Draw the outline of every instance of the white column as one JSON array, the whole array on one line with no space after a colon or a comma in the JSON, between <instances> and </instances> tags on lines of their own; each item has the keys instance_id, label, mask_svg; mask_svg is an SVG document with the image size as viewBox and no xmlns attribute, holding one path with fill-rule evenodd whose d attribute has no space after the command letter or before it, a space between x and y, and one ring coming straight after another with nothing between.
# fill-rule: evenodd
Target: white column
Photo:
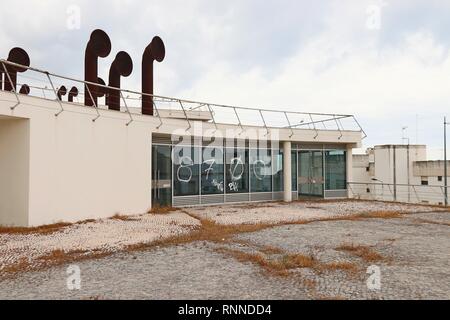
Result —
<instances>
[{"instance_id":1,"label":"white column","mask_svg":"<svg viewBox=\"0 0 450 320\"><path fill-rule=\"evenodd\" d=\"M292 200L292 178L291 157L291 142L287 141L283 142L283 170L284 192L284 201L287 202L291 202Z\"/></svg>"},{"instance_id":2,"label":"white column","mask_svg":"<svg viewBox=\"0 0 450 320\"><path fill-rule=\"evenodd\" d=\"M353 182L353 151L352 153L353 148L349 145L348 147L347 145L346 160L346 173L347 183L349 182ZM351 189L352 186L347 186L348 192L348 198L352 198L353 196Z\"/></svg>"}]
</instances>

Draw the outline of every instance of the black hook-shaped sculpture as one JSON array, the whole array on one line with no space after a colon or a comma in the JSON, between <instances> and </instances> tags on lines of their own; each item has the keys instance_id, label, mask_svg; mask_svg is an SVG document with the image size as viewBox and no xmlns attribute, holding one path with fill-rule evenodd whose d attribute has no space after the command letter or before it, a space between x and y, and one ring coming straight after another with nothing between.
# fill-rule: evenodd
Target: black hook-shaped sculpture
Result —
<instances>
[{"instance_id":1,"label":"black hook-shaped sculpture","mask_svg":"<svg viewBox=\"0 0 450 320\"><path fill-rule=\"evenodd\" d=\"M98 58L100 57L105 58L110 54L111 50L111 43L110 39L106 33L99 29L97 29L92 32L91 36L86 48L85 55L85 81L89 82L98 83ZM102 91L105 92L102 89L93 85L85 85L85 106L97 106L97 98ZM88 92L86 91L90 90L92 95L92 99Z\"/></svg>"},{"instance_id":2,"label":"black hook-shaped sculpture","mask_svg":"<svg viewBox=\"0 0 450 320\"><path fill-rule=\"evenodd\" d=\"M102 97L106 95L107 95L107 88L103 87L96 87L96 89L92 94L94 97L94 99ZM98 77L97 80L97 82L99 85L106 86L106 84L102 78ZM98 105L97 106L98 108Z\"/></svg>"},{"instance_id":3,"label":"black hook-shaped sculpture","mask_svg":"<svg viewBox=\"0 0 450 320\"><path fill-rule=\"evenodd\" d=\"M27 68L8 65L5 64L8 73L4 75L4 91L16 91L17 81L17 73L26 72ZM8 61L28 67L30 66L30 59L26 51L21 48L16 47L11 49L8 56ZM10 82L9 77L11 80Z\"/></svg>"},{"instance_id":4,"label":"black hook-shaped sculpture","mask_svg":"<svg viewBox=\"0 0 450 320\"><path fill-rule=\"evenodd\" d=\"M161 38L155 35L150 44L146 48L143 54L142 61L142 93L149 94L153 95L153 64L154 60L161 62L165 59L165 47L163 42ZM142 95L142 114L153 115L153 96Z\"/></svg>"},{"instance_id":5,"label":"black hook-shaped sculpture","mask_svg":"<svg viewBox=\"0 0 450 320\"><path fill-rule=\"evenodd\" d=\"M28 95L30 92L30 88L27 84L23 84L21 87L21 88L19 92L21 94Z\"/></svg>"},{"instance_id":6,"label":"black hook-shaped sculpture","mask_svg":"<svg viewBox=\"0 0 450 320\"><path fill-rule=\"evenodd\" d=\"M67 94L67 90L65 86L61 86L57 92L57 96L60 101L62 101L62 96L65 96Z\"/></svg>"},{"instance_id":7,"label":"black hook-shaped sculpture","mask_svg":"<svg viewBox=\"0 0 450 320\"><path fill-rule=\"evenodd\" d=\"M133 65L132 60L128 53L121 51L116 55L115 59L111 65L109 73L109 87L119 88L119 90L109 89L108 92L109 94L106 99L106 103L110 110L115 110L120 111L120 81L121 76L127 77L131 74L133 69Z\"/></svg>"},{"instance_id":8,"label":"black hook-shaped sculpture","mask_svg":"<svg viewBox=\"0 0 450 320\"><path fill-rule=\"evenodd\" d=\"M73 102L73 98L78 96L78 92L79 94L77 87L73 86L69 92L68 97L68 102Z\"/></svg>"}]
</instances>

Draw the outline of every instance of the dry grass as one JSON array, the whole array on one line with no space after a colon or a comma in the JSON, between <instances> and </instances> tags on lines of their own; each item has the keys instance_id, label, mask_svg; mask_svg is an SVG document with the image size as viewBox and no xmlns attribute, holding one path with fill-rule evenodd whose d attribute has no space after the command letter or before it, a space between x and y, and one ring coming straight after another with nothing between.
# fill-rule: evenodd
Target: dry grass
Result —
<instances>
[{"instance_id":1,"label":"dry grass","mask_svg":"<svg viewBox=\"0 0 450 320\"><path fill-rule=\"evenodd\" d=\"M263 245L264 246L259 246L259 251L265 254L270 255L279 254L283 254L284 252L285 251L281 249L273 246Z\"/></svg>"},{"instance_id":2,"label":"dry grass","mask_svg":"<svg viewBox=\"0 0 450 320\"><path fill-rule=\"evenodd\" d=\"M53 224L44 225L37 227L16 227L0 226L0 234L19 234L23 235L32 234L49 235L61 231L66 228L71 226L97 222L99 220L93 219L82 220L74 223L65 222L61 222ZM119 216L118 214L112 218Z\"/></svg>"},{"instance_id":3,"label":"dry grass","mask_svg":"<svg viewBox=\"0 0 450 320\"><path fill-rule=\"evenodd\" d=\"M414 221L417 223L422 223L438 225L446 226L450 226L450 223L447 222L437 221L425 219L419 218L421 219L415 219Z\"/></svg>"},{"instance_id":4,"label":"dry grass","mask_svg":"<svg viewBox=\"0 0 450 320\"><path fill-rule=\"evenodd\" d=\"M137 221L136 217L123 215L117 214L116 214L110 218L111 220L128 221Z\"/></svg>"},{"instance_id":5,"label":"dry grass","mask_svg":"<svg viewBox=\"0 0 450 320\"><path fill-rule=\"evenodd\" d=\"M357 265L353 263L347 262L335 262L327 264L322 264L321 266L322 270L333 271L339 271L339 270L347 272L349 274L354 274L359 271L359 269Z\"/></svg>"},{"instance_id":6,"label":"dry grass","mask_svg":"<svg viewBox=\"0 0 450 320\"><path fill-rule=\"evenodd\" d=\"M64 223L62 222L60 223L40 226L38 227L0 227L0 234L33 234L33 233L45 235L54 233L60 231L65 228L72 225L72 224L68 223Z\"/></svg>"},{"instance_id":7,"label":"dry grass","mask_svg":"<svg viewBox=\"0 0 450 320\"><path fill-rule=\"evenodd\" d=\"M147 212L150 214L168 214L173 212L180 211L180 208L176 208L169 206L164 206L162 207L157 205Z\"/></svg>"},{"instance_id":8,"label":"dry grass","mask_svg":"<svg viewBox=\"0 0 450 320\"><path fill-rule=\"evenodd\" d=\"M32 261L26 258L24 258L13 264L9 265L2 269L0 279L17 275L19 273L29 271L36 271L43 270L51 266L56 266L85 260L105 257L109 255L109 253L99 250L89 251L80 250L64 251L60 249L56 249L49 253L44 255L43 255Z\"/></svg>"},{"instance_id":9,"label":"dry grass","mask_svg":"<svg viewBox=\"0 0 450 320\"><path fill-rule=\"evenodd\" d=\"M371 212L359 214L363 218L370 218L389 219L395 219L404 217L404 214L400 212L396 211L374 211L376 212Z\"/></svg>"},{"instance_id":10,"label":"dry grass","mask_svg":"<svg viewBox=\"0 0 450 320\"><path fill-rule=\"evenodd\" d=\"M372 247L368 246L349 244L342 244L336 248L336 250L341 251L345 251L351 253L351 254L360 258L366 262L372 263L375 262L384 261L385 259L384 257L372 249Z\"/></svg>"},{"instance_id":11,"label":"dry grass","mask_svg":"<svg viewBox=\"0 0 450 320\"><path fill-rule=\"evenodd\" d=\"M21 258L20 260L13 264L8 265L1 269L0 278L7 277L8 275L15 274L29 270L30 270L31 265L29 259L25 258Z\"/></svg>"},{"instance_id":12,"label":"dry grass","mask_svg":"<svg viewBox=\"0 0 450 320\"><path fill-rule=\"evenodd\" d=\"M265 271L270 274L284 277L290 275L289 271L293 269L304 268L313 268L315 264L315 260L313 256L307 256L300 254L290 254L284 255L280 258L276 259L271 259L260 253L249 253L238 250L231 249L227 248L220 248L216 249L219 253L230 255L238 261L244 263L249 262L259 266Z\"/></svg>"},{"instance_id":13,"label":"dry grass","mask_svg":"<svg viewBox=\"0 0 450 320\"><path fill-rule=\"evenodd\" d=\"M162 240L150 243L143 243L131 245L126 248L126 251L136 251L143 250L154 247L177 245L200 241L206 241L218 243L228 242L236 234L256 232L273 226L272 224L235 225L221 225L209 220L199 218L188 213L183 212L201 221L201 226L189 233L180 236L176 236Z\"/></svg>"},{"instance_id":14,"label":"dry grass","mask_svg":"<svg viewBox=\"0 0 450 320\"><path fill-rule=\"evenodd\" d=\"M245 263L251 263L258 266L264 270L267 274L272 275L286 277L290 275L292 270L304 268L308 268L313 270L318 273L329 271L333 272L338 271L342 271L352 275L356 274L359 270L356 264L347 262L323 263L316 259L312 254L306 255L298 253L285 253L280 256L271 258L260 252L252 253L244 252L239 250L221 247L221 248L216 249L217 252L228 255L240 262ZM284 251L277 248L277 254Z\"/></svg>"}]
</instances>

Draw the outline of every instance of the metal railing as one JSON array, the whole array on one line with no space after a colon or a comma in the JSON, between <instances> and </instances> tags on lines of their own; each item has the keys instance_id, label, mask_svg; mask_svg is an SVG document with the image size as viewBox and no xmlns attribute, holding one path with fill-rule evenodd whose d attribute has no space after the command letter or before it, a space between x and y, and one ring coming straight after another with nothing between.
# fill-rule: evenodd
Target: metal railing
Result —
<instances>
[{"instance_id":1,"label":"metal railing","mask_svg":"<svg viewBox=\"0 0 450 320\"><path fill-rule=\"evenodd\" d=\"M133 122L133 114L140 114L140 102L143 96L153 97L155 116L159 118L160 124L158 128L164 124L164 119L174 114L186 120L188 131L192 126L190 121L193 115L207 114L210 122L214 124L217 130L217 124L229 124L238 125L243 131L245 126L260 126L265 128L268 134L270 129L290 129L292 138L295 134L295 129L307 129L315 131L315 140L319 135L321 130L339 131L339 139L343 137L344 131L359 131L365 139L367 135L354 115L320 113L308 112L284 111L260 108L252 108L237 106L233 106L188 100L158 95L147 94L131 90L114 88L108 86L59 75L32 67L23 66L0 58L1 70L5 75L5 82L13 83L6 66L16 67L26 69L27 73L17 73L17 84L27 83L30 89L30 95L46 99L58 101L60 109L54 116L58 116L65 111L62 101L57 98L58 87L83 86L90 97L96 92L90 92L89 85L109 91L120 91L120 96L122 103L120 112L127 112L130 118L127 126ZM13 88L16 100L16 104L11 109L17 108L21 103L21 95ZM107 108L99 103L93 107L97 109L97 114L93 121L101 118L98 109ZM80 99L76 98L74 103L80 104ZM84 95L81 91L79 95ZM165 117L164 112L168 114Z\"/></svg>"},{"instance_id":2,"label":"metal railing","mask_svg":"<svg viewBox=\"0 0 450 320\"><path fill-rule=\"evenodd\" d=\"M367 200L387 201L409 203L421 203L439 205L445 205L445 186L429 185L393 184L387 183L370 183L348 182L348 189L353 198Z\"/></svg>"}]
</instances>

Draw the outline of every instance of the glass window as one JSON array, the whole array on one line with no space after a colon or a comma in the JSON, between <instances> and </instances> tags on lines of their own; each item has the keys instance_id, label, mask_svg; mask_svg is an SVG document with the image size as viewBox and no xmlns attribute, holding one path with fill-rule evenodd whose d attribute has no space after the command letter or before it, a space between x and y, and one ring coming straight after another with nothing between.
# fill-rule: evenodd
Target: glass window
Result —
<instances>
[{"instance_id":1,"label":"glass window","mask_svg":"<svg viewBox=\"0 0 450 320\"><path fill-rule=\"evenodd\" d=\"M299 194L311 196L322 196L324 187L323 182L323 152L318 150L312 150L310 151L299 151L298 158L298 168L299 172L298 176Z\"/></svg>"},{"instance_id":2,"label":"glass window","mask_svg":"<svg viewBox=\"0 0 450 320\"><path fill-rule=\"evenodd\" d=\"M182 196L199 195L200 178L199 175L200 165L199 160L200 156L200 148L191 146L174 146L173 151L173 161L174 169L173 173L174 177L174 196Z\"/></svg>"},{"instance_id":3,"label":"glass window","mask_svg":"<svg viewBox=\"0 0 450 320\"><path fill-rule=\"evenodd\" d=\"M292 185L292 191L297 191L297 185L298 187L297 180L297 151L292 151L291 158Z\"/></svg>"},{"instance_id":4,"label":"glass window","mask_svg":"<svg viewBox=\"0 0 450 320\"><path fill-rule=\"evenodd\" d=\"M284 190L283 179L283 152L279 150L273 150L273 191L276 192L282 191Z\"/></svg>"},{"instance_id":5,"label":"glass window","mask_svg":"<svg viewBox=\"0 0 450 320\"><path fill-rule=\"evenodd\" d=\"M251 192L272 192L272 167L271 150L265 149L250 149L250 165L251 187Z\"/></svg>"},{"instance_id":6,"label":"glass window","mask_svg":"<svg viewBox=\"0 0 450 320\"><path fill-rule=\"evenodd\" d=\"M208 195L215 194L224 194L224 157L222 148L206 147L203 148L202 169L201 175L202 179L202 194Z\"/></svg>"},{"instance_id":7,"label":"glass window","mask_svg":"<svg viewBox=\"0 0 450 320\"><path fill-rule=\"evenodd\" d=\"M326 190L343 190L347 189L346 182L346 151L342 150L334 150L330 151L325 151L325 179L326 183L325 186Z\"/></svg>"},{"instance_id":8,"label":"glass window","mask_svg":"<svg viewBox=\"0 0 450 320\"><path fill-rule=\"evenodd\" d=\"M240 149L226 148L226 185L225 187L226 193L249 193L249 167L248 163L249 155L248 150Z\"/></svg>"}]
</instances>

